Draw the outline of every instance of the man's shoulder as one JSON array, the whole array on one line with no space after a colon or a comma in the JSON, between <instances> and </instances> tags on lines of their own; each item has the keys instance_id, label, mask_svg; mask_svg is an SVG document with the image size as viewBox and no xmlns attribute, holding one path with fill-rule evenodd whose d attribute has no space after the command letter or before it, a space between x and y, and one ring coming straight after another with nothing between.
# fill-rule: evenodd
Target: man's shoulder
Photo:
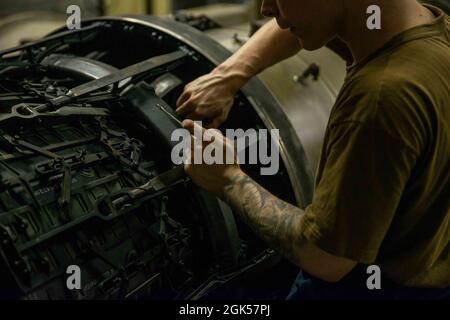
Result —
<instances>
[{"instance_id":1,"label":"man's shoulder","mask_svg":"<svg viewBox=\"0 0 450 320\"><path fill-rule=\"evenodd\" d=\"M396 72L398 68L389 68L380 66L376 68L369 68L360 72L347 80L338 98L331 117L332 122L352 121L363 122L371 122L376 121L379 117L390 116L392 112L401 112L413 107L409 101L410 91L414 92L415 88L420 82L416 81L404 73Z\"/></svg>"},{"instance_id":2,"label":"man's shoulder","mask_svg":"<svg viewBox=\"0 0 450 320\"><path fill-rule=\"evenodd\" d=\"M354 69L350 69L336 104L336 111L345 107L347 112L354 112L353 117L376 116L382 116L386 108L401 113L403 111L412 112L429 107L431 103L437 107L445 104L445 96L449 94L450 80L448 73L450 69L450 46L434 42L428 38L406 43L394 49L383 52L363 65Z\"/></svg>"},{"instance_id":3,"label":"man's shoulder","mask_svg":"<svg viewBox=\"0 0 450 320\"><path fill-rule=\"evenodd\" d=\"M411 149L419 153L425 143L429 125L430 110L426 103L420 101L427 93L423 94L426 82L419 78L416 79L404 72L399 72L397 67L390 68L381 66L360 73L352 78L350 82L346 83L337 101L330 118L330 127L346 123L355 123L381 131L395 139L403 141Z\"/></svg>"},{"instance_id":4,"label":"man's shoulder","mask_svg":"<svg viewBox=\"0 0 450 320\"><path fill-rule=\"evenodd\" d=\"M359 65L349 70L343 92L350 93L357 96L363 94L378 96L382 92L388 96L399 97L412 90L417 94L421 94L426 91L431 94L436 91L439 95L444 90L448 91L449 82L448 71L450 67L450 30L448 26L441 29L437 26L450 24L450 17L444 16L446 24L437 24L433 29L424 29L410 30L401 37Z\"/></svg>"},{"instance_id":5,"label":"man's shoulder","mask_svg":"<svg viewBox=\"0 0 450 320\"><path fill-rule=\"evenodd\" d=\"M448 116L447 108L450 97L450 79L447 74L450 69L450 49L447 25L440 21L430 26L423 26L410 30L399 36L383 48L349 70L346 80L330 117L330 125L342 123L356 122L381 129L393 136L403 138L410 137L416 147L420 147L433 130L433 120L438 116ZM445 22L449 18L445 16Z\"/></svg>"}]
</instances>

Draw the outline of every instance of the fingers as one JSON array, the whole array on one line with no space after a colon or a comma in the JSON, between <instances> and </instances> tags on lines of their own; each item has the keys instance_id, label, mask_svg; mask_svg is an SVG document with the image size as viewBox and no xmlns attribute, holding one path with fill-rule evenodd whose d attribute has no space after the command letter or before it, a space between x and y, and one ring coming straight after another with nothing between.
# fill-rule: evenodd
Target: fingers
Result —
<instances>
[{"instance_id":1,"label":"fingers","mask_svg":"<svg viewBox=\"0 0 450 320\"><path fill-rule=\"evenodd\" d=\"M192 145L199 146L205 146L210 144L214 142L217 138L221 139L223 134L218 130L208 130L204 128L195 122L191 120L184 120L182 124L183 128L189 131L192 141ZM201 134L200 140L197 140L199 131Z\"/></svg>"},{"instance_id":2,"label":"fingers","mask_svg":"<svg viewBox=\"0 0 450 320\"><path fill-rule=\"evenodd\" d=\"M193 167L193 165L189 163L186 163L184 166L185 173L190 177L192 176L193 172L192 173Z\"/></svg>"},{"instance_id":3,"label":"fingers","mask_svg":"<svg viewBox=\"0 0 450 320\"><path fill-rule=\"evenodd\" d=\"M202 132L203 136L205 134L206 130L205 128L204 128L196 122L192 122L194 123L194 130L196 130Z\"/></svg>"},{"instance_id":4,"label":"fingers","mask_svg":"<svg viewBox=\"0 0 450 320\"><path fill-rule=\"evenodd\" d=\"M209 119L213 119L214 118L219 114L220 114L220 110L216 110L216 109L212 107L203 106L203 107L199 106L194 110L190 113L186 114L185 118L188 119L195 121L202 121L204 126L207 127L207 124L211 122L210 121Z\"/></svg>"},{"instance_id":5,"label":"fingers","mask_svg":"<svg viewBox=\"0 0 450 320\"><path fill-rule=\"evenodd\" d=\"M194 105L192 102L190 95L187 100L182 103L175 111L179 116L181 116L185 117L188 113L192 112Z\"/></svg>"},{"instance_id":6,"label":"fingers","mask_svg":"<svg viewBox=\"0 0 450 320\"><path fill-rule=\"evenodd\" d=\"M205 116L197 111L198 109L195 110L185 115L185 118L188 119L195 121L200 121L205 120Z\"/></svg>"},{"instance_id":7,"label":"fingers","mask_svg":"<svg viewBox=\"0 0 450 320\"><path fill-rule=\"evenodd\" d=\"M201 126L197 123L194 122L194 121L187 119L188 120L184 120L182 123L183 128L188 130L189 131L191 135L193 135L195 131L201 132L203 136L204 132L205 134L206 129Z\"/></svg>"},{"instance_id":8,"label":"fingers","mask_svg":"<svg viewBox=\"0 0 450 320\"><path fill-rule=\"evenodd\" d=\"M199 102L193 97L190 97L186 102L178 108L177 108L175 112L180 116L193 120L203 120L206 118L211 116L211 112L215 109L211 107L203 105Z\"/></svg>"},{"instance_id":9,"label":"fingers","mask_svg":"<svg viewBox=\"0 0 450 320\"><path fill-rule=\"evenodd\" d=\"M203 120L203 125L205 129L216 129L220 127L226 120L226 117L221 114L220 110L211 116L206 117L201 114L200 115L196 113L191 113L186 116L186 120L187 119L194 121L199 121ZM208 118L212 120L210 120L206 119Z\"/></svg>"},{"instance_id":10,"label":"fingers","mask_svg":"<svg viewBox=\"0 0 450 320\"><path fill-rule=\"evenodd\" d=\"M211 129L216 129L220 127L225 121L225 118L223 116L219 116L217 117L216 117L211 121L205 125L206 128Z\"/></svg>"},{"instance_id":11,"label":"fingers","mask_svg":"<svg viewBox=\"0 0 450 320\"><path fill-rule=\"evenodd\" d=\"M220 127L227 119L229 114L229 111L233 104L233 101L230 101L229 103L222 108L218 109L216 113L211 117L210 118L211 120L207 122L208 123L204 126L210 129L216 129Z\"/></svg>"},{"instance_id":12,"label":"fingers","mask_svg":"<svg viewBox=\"0 0 450 320\"><path fill-rule=\"evenodd\" d=\"M181 107L190 97L191 95L191 93L185 89L178 99L176 103L177 108Z\"/></svg>"},{"instance_id":13,"label":"fingers","mask_svg":"<svg viewBox=\"0 0 450 320\"><path fill-rule=\"evenodd\" d=\"M189 131L192 136L194 133L195 124L194 123L192 120L186 119L188 120L184 120L182 123L183 128Z\"/></svg>"},{"instance_id":14,"label":"fingers","mask_svg":"<svg viewBox=\"0 0 450 320\"><path fill-rule=\"evenodd\" d=\"M221 124L220 121L223 111L219 109L216 109L216 110L206 117L205 116L206 119L204 121L204 127L208 129L217 129L220 125Z\"/></svg>"},{"instance_id":15,"label":"fingers","mask_svg":"<svg viewBox=\"0 0 450 320\"><path fill-rule=\"evenodd\" d=\"M228 102L224 105L224 101L219 101L215 104L206 104L198 100L198 97L194 96L190 96L181 106L176 109L176 113L183 118L192 120L197 121L203 121L205 128L210 129L217 129L222 124L226 121L228 115L229 109L232 105L232 101Z\"/></svg>"},{"instance_id":16,"label":"fingers","mask_svg":"<svg viewBox=\"0 0 450 320\"><path fill-rule=\"evenodd\" d=\"M213 129L207 130L199 125L199 124L191 120L184 120L182 124L184 129L188 130L191 136L190 144L184 153L185 165L185 169L188 174L194 170L194 165L201 164L205 164L209 165L214 164L239 164L238 156L232 142L225 137L219 130ZM208 158L202 158L205 156L204 152L206 147L211 144L215 144L214 151L218 148L222 148L222 152L218 155L215 151L211 154L207 152L206 156ZM220 156L222 158L216 158Z\"/></svg>"}]
</instances>

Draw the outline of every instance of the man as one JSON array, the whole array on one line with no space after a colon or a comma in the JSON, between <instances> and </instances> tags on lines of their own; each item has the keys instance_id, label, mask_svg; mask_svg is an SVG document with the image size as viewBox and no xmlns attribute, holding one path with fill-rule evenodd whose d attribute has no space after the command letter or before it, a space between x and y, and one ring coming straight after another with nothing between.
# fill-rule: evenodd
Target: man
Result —
<instances>
[{"instance_id":1,"label":"man","mask_svg":"<svg viewBox=\"0 0 450 320\"><path fill-rule=\"evenodd\" d=\"M186 165L186 170L194 182L224 199L245 222L263 239L302 269L291 293L290 298L343 298L347 297L416 298L444 298L450 296L450 143L450 19L440 10L430 6L423 6L414 0L272 0L263 2L262 14L276 19L266 25L234 55L211 72L188 85L178 101L178 114L192 120L203 120L207 127L216 128L227 118L235 94L250 78L266 68L297 53L301 49L314 50L326 45L336 49L349 63L347 78L330 116L317 177L313 203L304 211L278 199L247 176L238 165ZM380 266L383 275L382 290L370 291L366 285L366 266L375 264ZM381 30L369 30L367 26L367 8L372 5L381 7ZM217 133L213 143L221 143L228 149L230 143ZM183 126L192 132L195 124L186 119Z\"/></svg>"}]
</instances>

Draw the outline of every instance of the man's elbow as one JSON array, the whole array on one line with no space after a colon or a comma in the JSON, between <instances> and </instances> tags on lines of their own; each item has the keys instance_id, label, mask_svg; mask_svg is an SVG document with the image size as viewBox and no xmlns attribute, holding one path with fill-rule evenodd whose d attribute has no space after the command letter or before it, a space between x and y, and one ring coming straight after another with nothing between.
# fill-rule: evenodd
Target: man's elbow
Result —
<instances>
[{"instance_id":1,"label":"man's elbow","mask_svg":"<svg viewBox=\"0 0 450 320\"><path fill-rule=\"evenodd\" d=\"M351 270L347 270L343 271L333 270L333 268L329 268L331 269L327 271L329 272L324 272L320 274L314 275L317 278L323 281L331 283L336 283L340 281L344 278L349 274Z\"/></svg>"},{"instance_id":2,"label":"man's elbow","mask_svg":"<svg viewBox=\"0 0 450 320\"><path fill-rule=\"evenodd\" d=\"M307 244L300 247L299 248L297 256L296 263L300 268L314 277L326 282L333 283L339 282L349 274L356 266L357 262L344 258L332 255L311 244Z\"/></svg>"}]
</instances>

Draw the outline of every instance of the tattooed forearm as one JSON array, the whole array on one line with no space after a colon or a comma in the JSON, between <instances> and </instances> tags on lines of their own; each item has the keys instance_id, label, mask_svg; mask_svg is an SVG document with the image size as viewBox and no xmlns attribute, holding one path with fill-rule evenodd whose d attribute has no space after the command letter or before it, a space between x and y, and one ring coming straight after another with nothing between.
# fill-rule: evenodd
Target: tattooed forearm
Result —
<instances>
[{"instance_id":1,"label":"tattooed forearm","mask_svg":"<svg viewBox=\"0 0 450 320\"><path fill-rule=\"evenodd\" d=\"M300 229L303 211L279 199L267 191L246 175L242 174L233 179L224 189L222 196L224 199L234 210L255 232L273 248L285 255L292 262L297 263L296 253L300 243Z\"/></svg>"}]
</instances>

